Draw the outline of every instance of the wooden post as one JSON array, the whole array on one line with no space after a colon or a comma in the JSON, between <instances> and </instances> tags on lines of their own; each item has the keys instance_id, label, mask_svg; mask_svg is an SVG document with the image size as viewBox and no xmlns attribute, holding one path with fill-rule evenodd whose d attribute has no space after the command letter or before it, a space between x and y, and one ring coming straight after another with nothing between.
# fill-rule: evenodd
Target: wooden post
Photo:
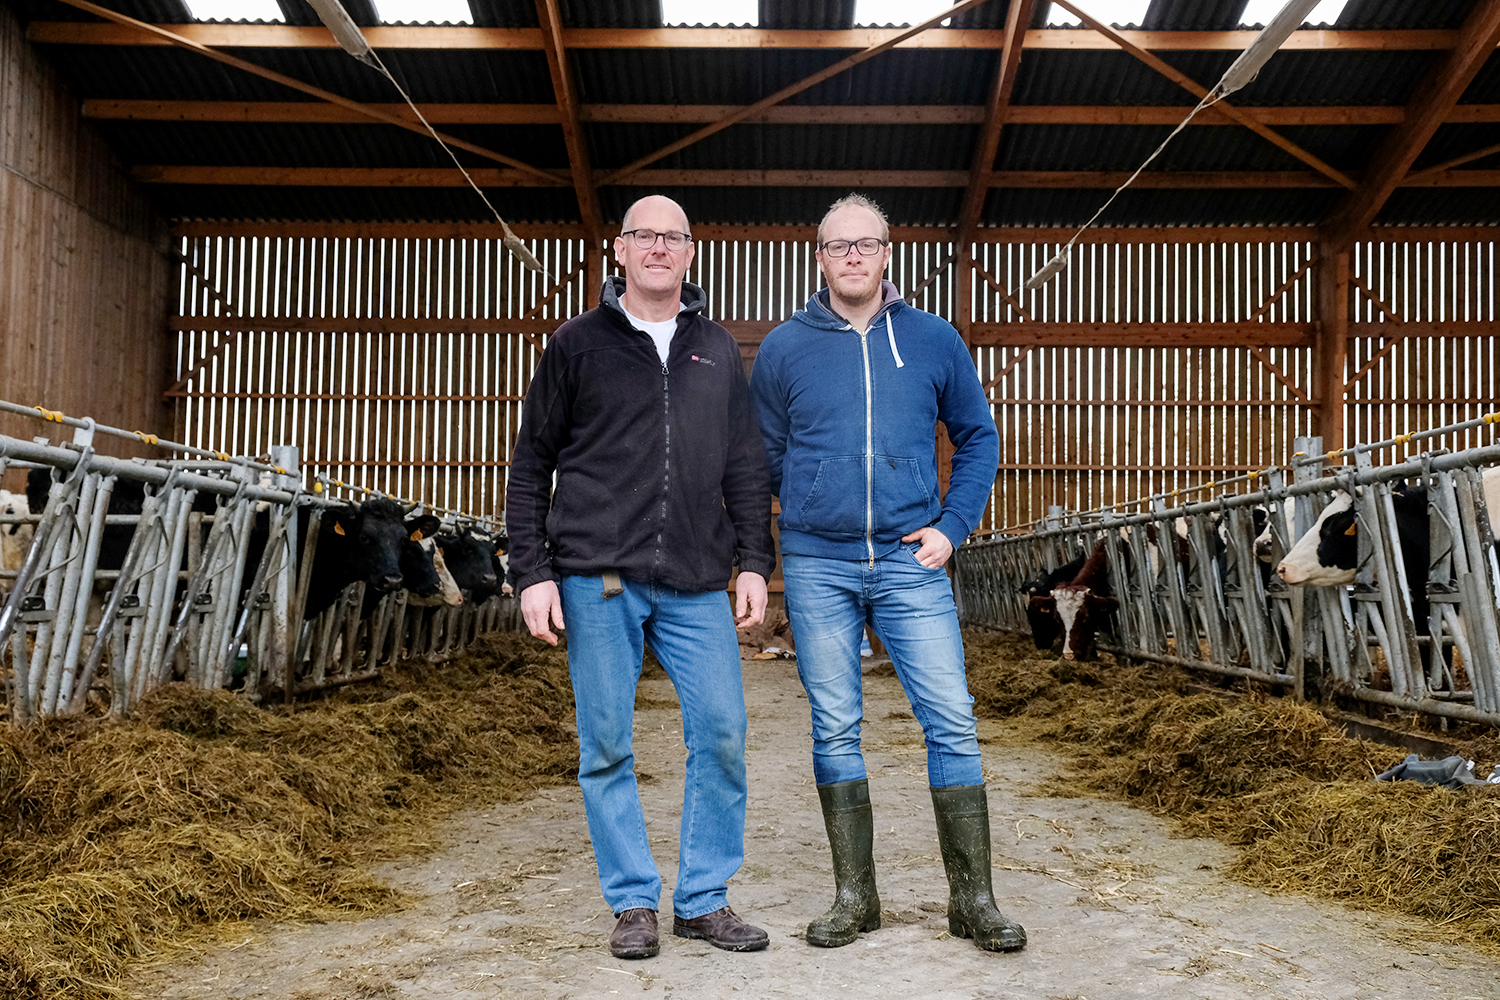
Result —
<instances>
[{"instance_id":1,"label":"wooden post","mask_svg":"<svg viewBox=\"0 0 1500 1000\"><path fill-rule=\"evenodd\" d=\"M1319 324L1313 364L1314 394L1314 431L1328 449L1340 449L1345 445L1344 408L1349 326L1349 278L1350 262L1348 248L1338 249L1326 242L1320 248L1318 262L1315 267L1318 294Z\"/></svg>"}]
</instances>

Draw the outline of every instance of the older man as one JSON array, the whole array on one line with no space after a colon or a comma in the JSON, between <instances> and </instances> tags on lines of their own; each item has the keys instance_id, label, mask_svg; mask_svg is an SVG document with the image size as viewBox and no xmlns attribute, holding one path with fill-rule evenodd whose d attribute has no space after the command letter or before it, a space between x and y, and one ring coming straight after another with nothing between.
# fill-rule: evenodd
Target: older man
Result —
<instances>
[{"instance_id":1,"label":"older man","mask_svg":"<svg viewBox=\"0 0 1500 1000\"><path fill-rule=\"evenodd\" d=\"M735 563L739 566L734 614L743 628L762 621L773 560L767 475L738 346L727 331L700 315L707 296L684 278L695 253L688 220L675 201L652 195L631 206L613 246L625 276L607 279L599 306L561 325L549 343L527 395L507 491L507 525L523 616L531 633L554 645L565 621L580 748L580 781L603 894L618 919L608 944L617 958L647 958L659 952L657 913L663 882L651 854L633 767L632 720L646 642L677 687L688 757L674 902L674 933L736 952L766 948L767 933L742 921L727 905L727 881L742 864L746 804L745 741L747 725L735 623L725 589Z\"/></svg>"},{"instance_id":2,"label":"older man","mask_svg":"<svg viewBox=\"0 0 1500 1000\"><path fill-rule=\"evenodd\" d=\"M841 947L881 925L872 858L873 818L860 742L862 699L859 647L866 623L872 624L885 644L926 737L929 778L942 855L950 886L949 931L987 950L1017 950L1025 945L1025 930L996 909L991 882L988 811L959 625L944 563L979 521L992 490L998 461L998 433L968 350L951 324L906 305L896 287L882 277L891 254L887 221L874 202L852 194L834 203L819 227L817 260L828 286L763 340L751 380L774 488L779 494L784 589L813 724L813 769L832 849L836 891L834 907L809 925L805 939L814 946ZM939 496L933 429L941 420L955 448L949 490Z\"/></svg>"}]
</instances>

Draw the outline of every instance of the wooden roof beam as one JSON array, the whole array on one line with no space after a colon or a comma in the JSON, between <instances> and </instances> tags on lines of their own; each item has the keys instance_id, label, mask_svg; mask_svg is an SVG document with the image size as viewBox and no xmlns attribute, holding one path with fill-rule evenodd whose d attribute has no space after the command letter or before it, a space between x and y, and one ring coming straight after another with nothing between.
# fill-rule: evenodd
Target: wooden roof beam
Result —
<instances>
[{"instance_id":1,"label":"wooden roof beam","mask_svg":"<svg viewBox=\"0 0 1500 1000\"><path fill-rule=\"evenodd\" d=\"M117 25L128 29L138 37L148 37L185 48L206 57L309 95L370 119L394 125L427 136L428 130L413 119L403 119L222 52L193 40L174 31L145 23L83 0L60 0L69 5L112 21ZM436 132L449 145L504 164L541 179L552 177L549 173L524 162L477 145Z\"/></svg>"},{"instance_id":2,"label":"wooden roof beam","mask_svg":"<svg viewBox=\"0 0 1500 1000\"><path fill-rule=\"evenodd\" d=\"M1034 0L1010 0L999 67L989 97L985 120L977 144L963 203L960 211L955 253L964 254L980 218L986 196L991 186L990 177L993 172L1001 132L1006 121L1023 51L1020 42L1031 17Z\"/></svg>"},{"instance_id":3,"label":"wooden roof beam","mask_svg":"<svg viewBox=\"0 0 1500 1000\"><path fill-rule=\"evenodd\" d=\"M1067 0L1054 0L1057 4L1080 18L1083 23L1095 31L1114 41L1123 49L1200 99L1206 96L1209 91L1167 63L1124 38L1121 34L1080 9ZM1349 177L1266 126L1245 115L1226 101L1217 101L1215 107L1276 146L1341 185L1352 190L1356 184Z\"/></svg>"},{"instance_id":4,"label":"wooden roof beam","mask_svg":"<svg viewBox=\"0 0 1500 1000\"><path fill-rule=\"evenodd\" d=\"M562 39L561 20L557 0L535 0L543 37L545 51L568 156L572 178L581 218L591 241L597 244L602 235L601 212L586 139L579 121L577 92Z\"/></svg>"},{"instance_id":5,"label":"wooden roof beam","mask_svg":"<svg viewBox=\"0 0 1500 1000\"><path fill-rule=\"evenodd\" d=\"M872 58L894 47L902 41L918 36L946 19L979 6L987 0L963 0L946 10L873 46L868 47L766 97L653 152L609 174L600 184L616 183L648 165L773 106L783 103L787 99Z\"/></svg>"},{"instance_id":6,"label":"wooden roof beam","mask_svg":"<svg viewBox=\"0 0 1500 1000\"><path fill-rule=\"evenodd\" d=\"M85 118L116 120L201 121L290 123L365 123L373 121L367 114L324 102L219 101L96 99L82 101L82 113ZM775 124L926 124L979 125L985 122L986 108L975 105L797 105L772 107L744 122ZM1188 109L1174 106L1009 106L1005 109L1004 124L1176 125ZM435 103L418 105L429 121L440 124L558 125L562 119L556 104ZM1326 107L1239 107L1240 112L1266 125L1391 125L1403 122L1406 109L1394 106ZM580 123L695 123L715 121L740 109L739 105L583 104L577 108ZM1500 123L1500 104L1454 106L1444 118L1446 124ZM1193 125L1239 125L1212 107L1195 116ZM365 104L369 108L415 121L405 104Z\"/></svg>"},{"instance_id":7,"label":"wooden roof beam","mask_svg":"<svg viewBox=\"0 0 1500 1000\"><path fill-rule=\"evenodd\" d=\"M132 176L141 183L204 185L337 187L466 187L463 176L454 168L384 168L144 165L133 168ZM879 170L654 169L637 171L620 181L609 181L605 170L595 170L595 184L613 183L634 187L896 187L969 188L971 176L967 171ZM1132 187L1142 189L1226 189L1230 190L1331 188L1334 182L1313 171L1159 171L1140 174ZM991 186L1018 188L1082 188L1112 190L1131 176L1128 171L993 171L988 178ZM479 186L497 188L571 187L569 180L555 176L544 179L516 170L477 168L470 171ZM1411 187L1500 187L1500 170L1455 170L1410 182Z\"/></svg>"},{"instance_id":8,"label":"wooden roof beam","mask_svg":"<svg viewBox=\"0 0 1500 1000\"><path fill-rule=\"evenodd\" d=\"M1410 167L1500 42L1500 0L1478 0L1460 30L1461 42L1427 74L1408 103L1403 123L1389 132L1374 156L1361 186L1343 201L1324 227L1326 242L1334 249L1344 248L1371 224L1394 190L1405 182L1432 183L1459 171L1425 172L1416 179L1407 177Z\"/></svg>"},{"instance_id":9,"label":"wooden roof beam","mask_svg":"<svg viewBox=\"0 0 1500 1000\"><path fill-rule=\"evenodd\" d=\"M908 29L870 28L812 31L752 28L682 28L636 29L573 28L562 30L563 45L570 49L866 49L902 35ZM535 28L389 25L361 28L372 47L384 50L404 49L541 51L544 47L541 30ZM1459 42L1458 30L1296 30L1282 48L1293 50L1355 50L1396 51L1453 49ZM191 23L169 25L171 30L203 45L234 48L334 48L338 45L321 26ZM172 44L159 38L145 38L115 24L35 21L27 27L27 39L41 44L151 46ZM1116 33L1141 49L1241 51L1260 33L1252 30L1212 31L1155 31L1123 30ZM897 43L902 48L995 50L1003 44L1003 31L988 29L947 29L906 38ZM1116 43L1091 33L1072 29L1035 29L1025 32L1026 49L1097 50L1115 49Z\"/></svg>"}]
</instances>

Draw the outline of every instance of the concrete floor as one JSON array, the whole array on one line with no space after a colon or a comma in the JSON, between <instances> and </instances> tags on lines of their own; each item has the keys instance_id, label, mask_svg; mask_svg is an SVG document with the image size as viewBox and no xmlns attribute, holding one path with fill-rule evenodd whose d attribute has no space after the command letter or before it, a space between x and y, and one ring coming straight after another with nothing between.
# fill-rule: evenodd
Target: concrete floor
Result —
<instances>
[{"instance_id":1,"label":"concrete floor","mask_svg":"<svg viewBox=\"0 0 1500 1000\"><path fill-rule=\"evenodd\" d=\"M1026 926L1031 944L1019 954L989 955L946 934L946 893L926 784L924 747L902 691L889 670L867 676L865 746L876 816L876 863L886 925L842 950L812 949L799 938L806 922L825 908L833 892L827 845L810 772L807 705L791 662L746 661L750 789L746 864L731 885L730 904L772 935L768 951L737 955L667 935L659 958L638 962L615 960L604 945L613 921L600 896L577 787L547 789L525 803L471 809L436 832L433 853L388 866L382 874L418 900L409 910L387 917L300 927L267 927L196 959L144 971L138 987L146 996L352 1000L371 998L522 998L534 1000L608 996L925 998L963 1000L1196 1000L1200 998L1287 998L1291 1000L1495 1000L1500 997L1500 962L1442 940L1441 930L1418 921L1356 911L1308 898L1274 897L1226 879L1221 873L1232 852L1216 842L1172 837L1165 822L1116 802L1045 796L1040 787L1060 771L1061 760L1049 749L1013 745L1002 723L981 723L994 833L995 884L1003 909ZM671 685L660 673L643 681L636 747L648 824L670 904L685 753Z\"/></svg>"}]
</instances>

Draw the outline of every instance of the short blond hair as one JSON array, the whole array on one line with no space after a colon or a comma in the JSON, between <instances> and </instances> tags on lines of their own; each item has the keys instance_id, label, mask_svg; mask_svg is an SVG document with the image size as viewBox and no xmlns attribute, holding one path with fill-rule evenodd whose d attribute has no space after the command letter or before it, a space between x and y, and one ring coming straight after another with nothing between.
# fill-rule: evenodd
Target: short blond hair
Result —
<instances>
[{"instance_id":1,"label":"short blond hair","mask_svg":"<svg viewBox=\"0 0 1500 1000\"><path fill-rule=\"evenodd\" d=\"M819 245L823 242L823 230L830 216L841 209L848 207L859 207L870 211L878 221L881 230L880 239L889 242L889 225L885 213L874 201L859 193L851 193L838 199L831 205L818 225L817 236Z\"/></svg>"}]
</instances>

